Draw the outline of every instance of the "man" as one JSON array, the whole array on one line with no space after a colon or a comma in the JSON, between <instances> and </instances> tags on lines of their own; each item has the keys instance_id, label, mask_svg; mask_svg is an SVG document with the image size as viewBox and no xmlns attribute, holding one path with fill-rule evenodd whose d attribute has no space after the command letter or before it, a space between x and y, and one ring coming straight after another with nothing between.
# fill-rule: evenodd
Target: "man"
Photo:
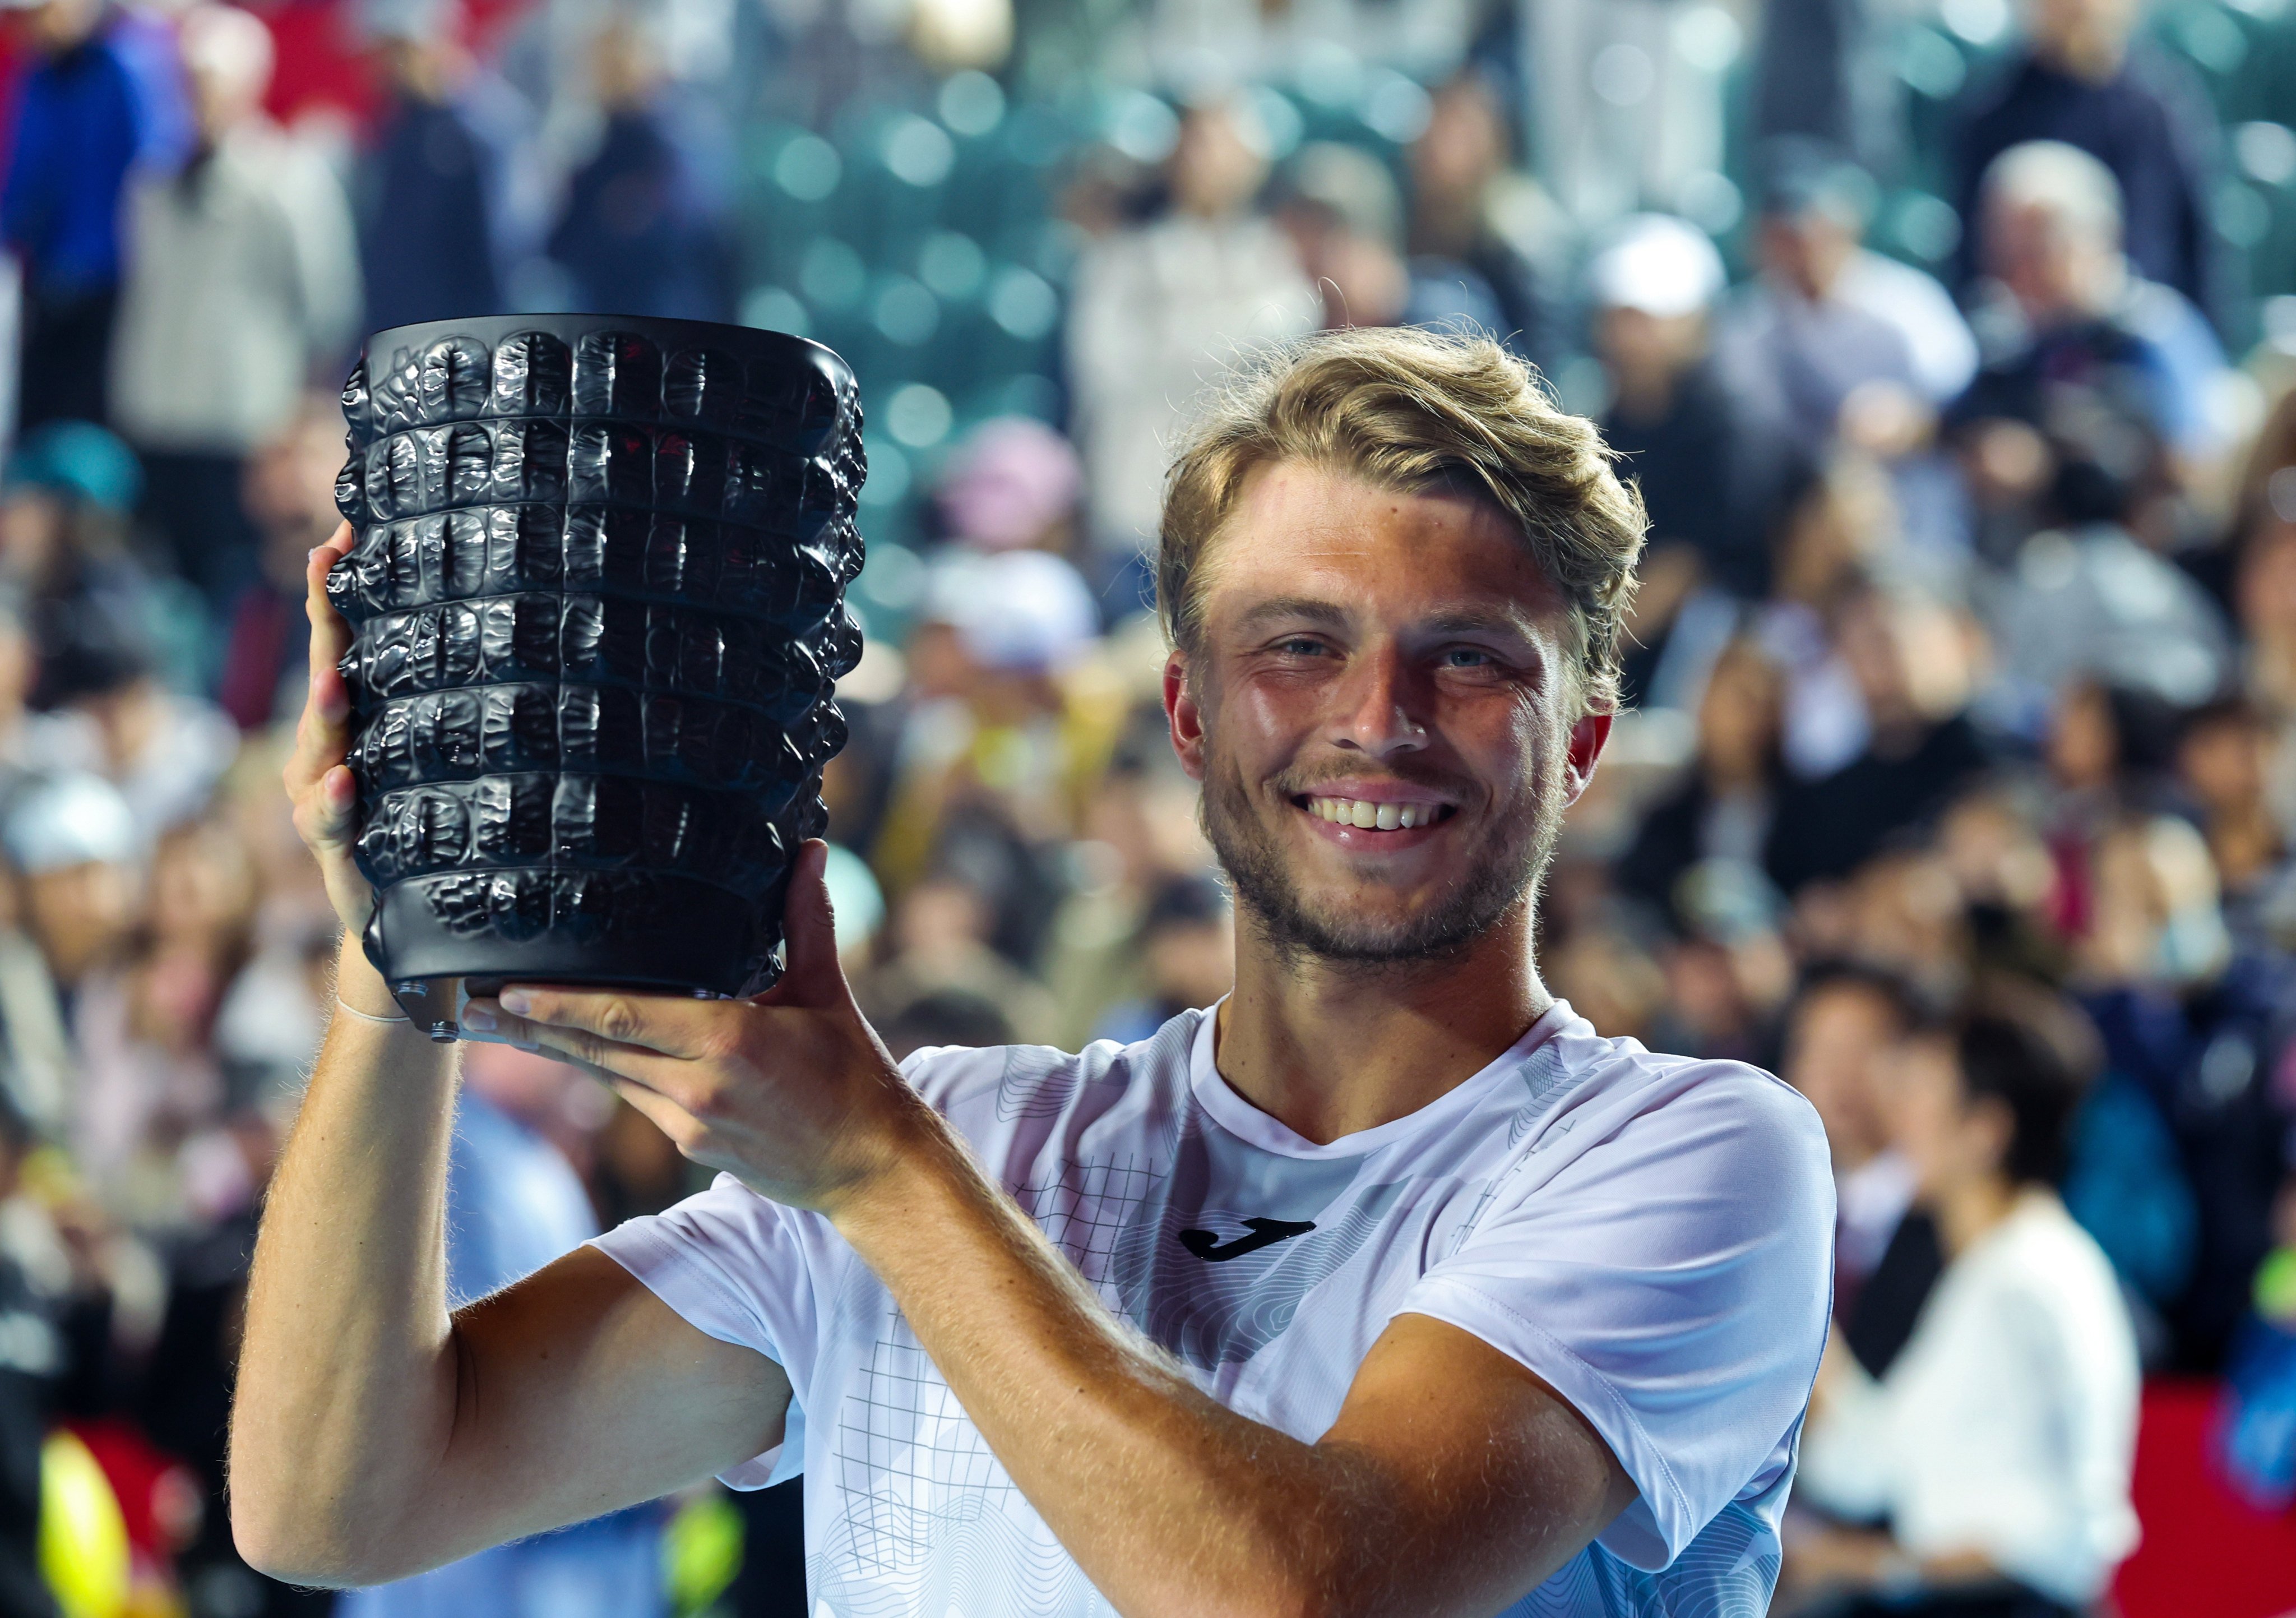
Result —
<instances>
[{"instance_id":1,"label":"man","mask_svg":"<svg viewBox=\"0 0 2296 1618\"><path fill-rule=\"evenodd\" d=\"M1997 74L1972 86L1959 109L1954 155L1956 204L1964 223L1978 218L1988 172L2003 152L2034 141L2063 142L2095 157L2110 170L2126 200L2128 251L2140 274L2210 309L2219 291L2208 200L2212 193L2217 121L2200 86L2167 54L2133 38L2142 10L2136 0L2025 0L2021 8L2026 42ZM1963 292L1983 268L1972 234L1964 236L1960 269Z\"/></svg>"},{"instance_id":2,"label":"man","mask_svg":"<svg viewBox=\"0 0 2296 1618\"><path fill-rule=\"evenodd\" d=\"M1824 1123L1833 1156L1838 1211L1833 1301L1844 1343L1869 1374L1882 1376L1903 1346L1942 1265L1934 1225L1915 1204L1915 1170L1891 1142L1896 1112L1891 1083L1908 1041L1927 1031L1931 1021L1910 983L1886 970L1853 962L1818 966L1805 976L1788 1014L1781 1074L1810 1101Z\"/></svg>"},{"instance_id":3,"label":"man","mask_svg":"<svg viewBox=\"0 0 2296 1618\"><path fill-rule=\"evenodd\" d=\"M1860 245L1877 192L1866 173L1814 142L1788 138L1772 142L1764 153L1764 185L1756 240L1761 275L1734 294L1717 324L1717 364L1768 418L1784 422L1800 449L1815 457L1830 448L1838 432L1884 454L1906 449L1932 409L1949 402L1966 387L1978 365L1974 339L1944 289L1930 276ZM1906 422L1894 443L1883 422ZM1865 407L1846 420L1844 406L1855 398Z\"/></svg>"},{"instance_id":4,"label":"man","mask_svg":"<svg viewBox=\"0 0 2296 1618\"><path fill-rule=\"evenodd\" d=\"M1731 390L1712 359L1710 312L1726 288L1726 274L1719 255L1702 231L1672 216L1640 213L1614 226L1589 263L1587 279L1595 342L1611 394L1602 424L1603 438L1624 459L1649 513L1652 548L1644 571L1650 592L1636 604L1638 639L1656 645L1652 629L1669 622L1672 604L1702 581L1748 600L1763 595L1767 576L1766 522L1783 479L1775 424L1755 422L1749 400Z\"/></svg>"},{"instance_id":5,"label":"man","mask_svg":"<svg viewBox=\"0 0 2296 1618\"><path fill-rule=\"evenodd\" d=\"M2085 392L2144 416L2144 426L2187 464L2204 464L2226 451L2230 436L2220 401L2226 364L2216 337L2194 305L2171 287L2144 278L2125 248L2124 198L2111 171L2090 155L2063 143L2042 141L2015 146L1995 160L1983 180L1980 246L1996 293L1980 318L1992 349L1969 390L1950 412L1951 423L1972 438L1993 422L2019 422L2046 434L2059 430L2066 401ZM2000 456L1972 442L1981 497L2000 480L1988 468Z\"/></svg>"},{"instance_id":6,"label":"man","mask_svg":"<svg viewBox=\"0 0 2296 1618\"><path fill-rule=\"evenodd\" d=\"M1767 1602L1800 1412L1823 1344L1832 1205L1823 1136L1806 1104L1767 1074L1607 1041L1542 988L1533 953L1536 888L1565 807L1585 788L1611 726L1618 639L1642 522L1587 423L1561 415L1496 343L1358 329L1272 352L1211 410L1175 466L1160 559L1168 727L1238 898L1236 991L1129 1047L919 1051L898 1071L856 1012L835 964L818 845L800 855L783 982L754 1003L516 988L471 1006L480 1027L590 1063L699 1159L733 1170L709 1191L450 1317L439 1236L454 1061L407 1026L355 944L341 957L342 1003L271 1202L251 1298L234 1444L236 1531L257 1564L310 1582L383 1578L655 1495L714 1471L745 1487L804 1471L812 1610L837 1614L1571 1613L1759 1609ZM346 922L371 902L352 863L338 621L317 592L341 536L313 558L315 695L288 777Z\"/></svg>"},{"instance_id":7,"label":"man","mask_svg":"<svg viewBox=\"0 0 2296 1618\"><path fill-rule=\"evenodd\" d=\"M19 431L62 418L101 422L108 415L105 379L122 267L119 218L123 189L137 165L165 166L181 147L183 119L168 37L144 19L100 0L30 0L4 7L18 17L17 37L35 59L20 92L4 184L0 184L0 240L18 258L22 274L23 318L19 381Z\"/></svg>"},{"instance_id":8,"label":"man","mask_svg":"<svg viewBox=\"0 0 2296 1618\"><path fill-rule=\"evenodd\" d=\"M201 586L219 616L258 573L258 538L240 499L243 467L252 453L291 423L314 373L339 370L360 312L356 239L348 203L322 155L282 133L261 111L275 55L269 30L255 14L231 5L200 5L184 14L178 29L199 144L178 172L144 175L129 187L125 218L130 248L111 370L114 423L136 448L147 478L144 512L168 541L179 573Z\"/></svg>"}]
</instances>

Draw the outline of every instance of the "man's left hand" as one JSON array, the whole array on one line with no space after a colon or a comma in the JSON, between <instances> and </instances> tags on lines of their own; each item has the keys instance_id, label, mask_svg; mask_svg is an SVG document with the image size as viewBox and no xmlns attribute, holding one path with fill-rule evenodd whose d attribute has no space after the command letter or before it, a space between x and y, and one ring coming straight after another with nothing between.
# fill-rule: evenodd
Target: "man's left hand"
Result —
<instances>
[{"instance_id":1,"label":"man's left hand","mask_svg":"<svg viewBox=\"0 0 2296 1618\"><path fill-rule=\"evenodd\" d=\"M774 990L749 1000L720 1001L639 992L521 984L505 987L497 999L473 999L464 1010L467 1024L583 1066L610 1083L697 1162L730 1171L775 1202L831 1212L900 1159L910 1146L938 1134L938 1120L910 1088L857 1008L838 961L824 874L826 844L812 840L798 853L785 907L786 972Z\"/></svg>"}]
</instances>

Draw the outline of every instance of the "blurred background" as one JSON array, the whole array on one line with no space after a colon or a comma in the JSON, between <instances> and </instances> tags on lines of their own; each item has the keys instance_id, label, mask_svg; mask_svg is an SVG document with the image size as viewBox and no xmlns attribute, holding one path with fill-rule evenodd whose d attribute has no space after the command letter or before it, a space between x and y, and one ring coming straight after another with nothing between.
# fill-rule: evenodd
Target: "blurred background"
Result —
<instances>
[{"instance_id":1,"label":"blurred background","mask_svg":"<svg viewBox=\"0 0 2296 1618\"><path fill-rule=\"evenodd\" d=\"M1595 789L1570 816L1543 916L1547 981L1604 1033L1772 1066L1810 1096L1828 1124L1841 1186L1840 1342L1885 1389L1927 1377L1928 1482L1821 1410L1790 1534L1781 1611L1933 1611L1905 1558L1977 1550L2063 1611L2273 1618L2296 1596L2296 15L2283 0L290 0L237 6L0 0L0 1616L805 1614L797 1497L703 1489L389 1589L333 1597L270 1584L234 1556L221 1493L237 1313L262 1192L323 1022L333 924L277 783L304 677L303 558L335 525L339 382L365 331L450 315L574 308L732 320L817 337L854 362L869 413L864 661L839 690L854 736L829 780L840 950L890 1045L1130 1039L1226 989L1232 921L1157 710L1161 644L1144 597L1164 444L1187 398L1256 342L1339 324L1420 324L1499 335L1625 452L1653 518L1622 714ZM454 1168L454 1286L474 1296L697 1183L650 1123L566 1068L472 1047ZM2076 1397L2020 1356L2016 1309L1929 1309L1977 1273L1961 1209L2013 1195L2061 1200L2111 1266L2125 1306L2091 1335L2142 1359L2143 1392ZM2077 1094L2042 1150L1946 1154L1917 1058L1972 987L2007 973L2040 987ZM1939 1542L1931 1492L2007 1488L1968 1413L1994 1407L2038 1433L1982 1543Z\"/></svg>"}]
</instances>

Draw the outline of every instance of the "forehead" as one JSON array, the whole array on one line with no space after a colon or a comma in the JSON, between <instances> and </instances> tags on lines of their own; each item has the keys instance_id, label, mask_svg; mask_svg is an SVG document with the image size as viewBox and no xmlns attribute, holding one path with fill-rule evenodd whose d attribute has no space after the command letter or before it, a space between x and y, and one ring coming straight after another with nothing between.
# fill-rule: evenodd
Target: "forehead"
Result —
<instances>
[{"instance_id":1,"label":"forehead","mask_svg":"<svg viewBox=\"0 0 2296 1618\"><path fill-rule=\"evenodd\" d=\"M1254 466L1200 565L1198 595L1208 621L1274 596L1324 600L1386 619L1469 612L1519 618L1529 628L1563 612L1566 602L1510 517L1489 499L1447 490L1405 492L1382 487L1352 474L1293 459Z\"/></svg>"}]
</instances>

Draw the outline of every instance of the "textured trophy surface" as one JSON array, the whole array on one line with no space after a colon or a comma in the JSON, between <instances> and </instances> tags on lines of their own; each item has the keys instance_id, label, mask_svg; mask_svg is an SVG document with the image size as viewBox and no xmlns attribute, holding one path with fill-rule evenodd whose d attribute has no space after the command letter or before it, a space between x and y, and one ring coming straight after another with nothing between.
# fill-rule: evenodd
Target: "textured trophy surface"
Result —
<instances>
[{"instance_id":1,"label":"textured trophy surface","mask_svg":"<svg viewBox=\"0 0 2296 1618\"><path fill-rule=\"evenodd\" d=\"M850 369L827 348L782 334L700 323L613 316L530 316L438 322L377 333L343 390L349 455L337 497L357 538L327 583L355 637L340 666L350 691L360 866L377 893L365 948L411 1009L424 981L529 979L745 994L772 982L791 855L825 826L820 775L848 734L831 694L861 649L842 592L863 562L854 511L865 471L857 389ZM446 1038L453 1023L416 1014Z\"/></svg>"}]
</instances>

